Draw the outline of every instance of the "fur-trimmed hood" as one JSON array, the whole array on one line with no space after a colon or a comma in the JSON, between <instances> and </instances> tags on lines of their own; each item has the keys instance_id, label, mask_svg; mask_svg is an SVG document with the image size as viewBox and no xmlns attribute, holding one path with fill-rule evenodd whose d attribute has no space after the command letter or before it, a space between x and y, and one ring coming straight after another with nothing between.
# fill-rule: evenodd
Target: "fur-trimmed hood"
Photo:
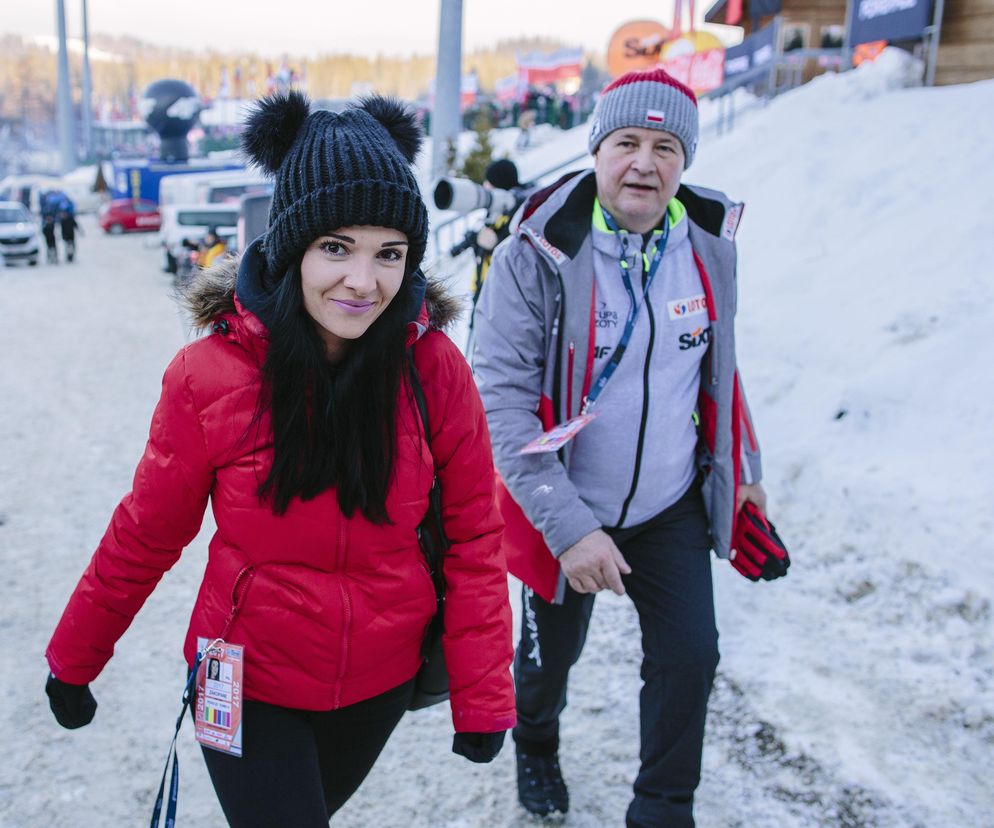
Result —
<instances>
[{"instance_id":1,"label":"fur-trimmed hood","mask_svg":"<svg viewBox=\"0 0 994 828\"><path fill-rule=\"evenodd\" d=\"M187 288L180 293L181 301L189 314L195 330L206 330L218 317L240 315L235 300L236 292L242 308L255 312L261 291L258 268L265 263L257 242L251 244L242 256L224 258L210 268L199 270ZM419 269L412 276L416 281L417 308L412 307L410 321L433 330L444 330L459 319L463 311L462 302L450 292L447 285L441 280L427 277Z\"/></svg>"}]
</instances>

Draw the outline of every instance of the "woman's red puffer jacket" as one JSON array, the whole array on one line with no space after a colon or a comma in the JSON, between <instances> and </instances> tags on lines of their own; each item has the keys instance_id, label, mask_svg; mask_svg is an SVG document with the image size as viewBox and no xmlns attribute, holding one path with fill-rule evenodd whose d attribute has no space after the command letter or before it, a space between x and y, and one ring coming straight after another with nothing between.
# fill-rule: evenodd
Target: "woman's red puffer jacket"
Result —
<instances>
[{"instance_id":1,"label":"woman's red puffer jacket","mask_svg":"<svg viewBox=\"0 0 994 828\"><path fill-rule=\"evenodd\" d=\"M245 644L245 698L293 708L329 711L379 694L411 678L418 671L423 633L435 609L434 589L415 532L428 507L433 455L443 493L443 521L452 545L443 564L447 584L444 647L450 678L453 721L457 732L493 732L510 728L515 720L511 675L511 619L504 559L500 551L501 520L495 504L491 450L484 413L467 362L447 337L436 330L446 319L429 318L424 308L409 337L427 403L432 434L429 454L416 406L407 388L400 389L395 476L386 502L391 525L375 526L358 513L346 519L332 489L305 503L296 498L281 517L256 495L272 461L272 440L267 416L255 421L267 335L262 322L234 298L234 265L204 275L196 297L199 323L212 323L213 334L184 347L167 369L145 452L136 471L132 491L120 503L105 535L69 601L46 652L54 676L76 685L93 681L111 657L115 645L161 577L198 533L209 498L217 525L185 643L185 658L192 665L198 637ZM447 302L427 305L444 318Z\"/></svg>"}]
</instances>

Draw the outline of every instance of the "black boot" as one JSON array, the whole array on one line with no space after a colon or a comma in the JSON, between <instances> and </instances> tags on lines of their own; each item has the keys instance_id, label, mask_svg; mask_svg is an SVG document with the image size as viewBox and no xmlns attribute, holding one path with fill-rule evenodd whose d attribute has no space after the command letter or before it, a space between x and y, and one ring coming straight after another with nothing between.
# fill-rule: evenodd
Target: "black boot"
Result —
<instances>
[{"instance_id":1,"label":"black boot","mask_svg":"<svg viewBox=\"0 0 994 828\"><path fill-rule=\"evenodd\" d=\"M542 817L565 815L569 807L569 798L568 791L560 770L557 754L546 756L528 754L516 750L518 795L522 805L529 813Z\"/></svg>"}]
</instances>

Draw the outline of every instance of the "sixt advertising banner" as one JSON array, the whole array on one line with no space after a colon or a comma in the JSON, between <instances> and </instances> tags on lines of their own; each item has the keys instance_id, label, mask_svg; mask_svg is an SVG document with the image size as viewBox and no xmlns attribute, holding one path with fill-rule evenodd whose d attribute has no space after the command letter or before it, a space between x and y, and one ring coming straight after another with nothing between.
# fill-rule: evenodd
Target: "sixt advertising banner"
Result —
<instances>
[{"instance_id":1,"label":"sixt advertising banner","mask_svg":"<svg viewBox=\"0 0 994 828\"><path fill-rule=\"evenodd\" d=\"M854 0L854 4L850 32L850 43L854 45L880 40L893 41L922 39L925 28L931 24L933 0Z\"/></svg>"}]
</instances>

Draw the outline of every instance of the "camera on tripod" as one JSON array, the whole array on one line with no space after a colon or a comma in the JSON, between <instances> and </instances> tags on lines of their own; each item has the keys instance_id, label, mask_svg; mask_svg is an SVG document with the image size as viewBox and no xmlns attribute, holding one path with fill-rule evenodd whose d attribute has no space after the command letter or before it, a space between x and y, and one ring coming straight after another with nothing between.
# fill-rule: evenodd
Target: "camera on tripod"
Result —
<instances>
[{"instance_id":1,"label":"camera on tripod","mask_svg":"<svg viewBox=\"0 0 994 828\"><path fill-rule=\"evenodd\" d=\"M488 189L470 180L452 177L443 177L436 182L433 195L435 206L441 210L454 210L461 213L466 213L480 209L487 209L487 220L492 221L503 215L512 214L518 206L519 198L514 192L500 189Z\"/></svg>"}]
</instances>

